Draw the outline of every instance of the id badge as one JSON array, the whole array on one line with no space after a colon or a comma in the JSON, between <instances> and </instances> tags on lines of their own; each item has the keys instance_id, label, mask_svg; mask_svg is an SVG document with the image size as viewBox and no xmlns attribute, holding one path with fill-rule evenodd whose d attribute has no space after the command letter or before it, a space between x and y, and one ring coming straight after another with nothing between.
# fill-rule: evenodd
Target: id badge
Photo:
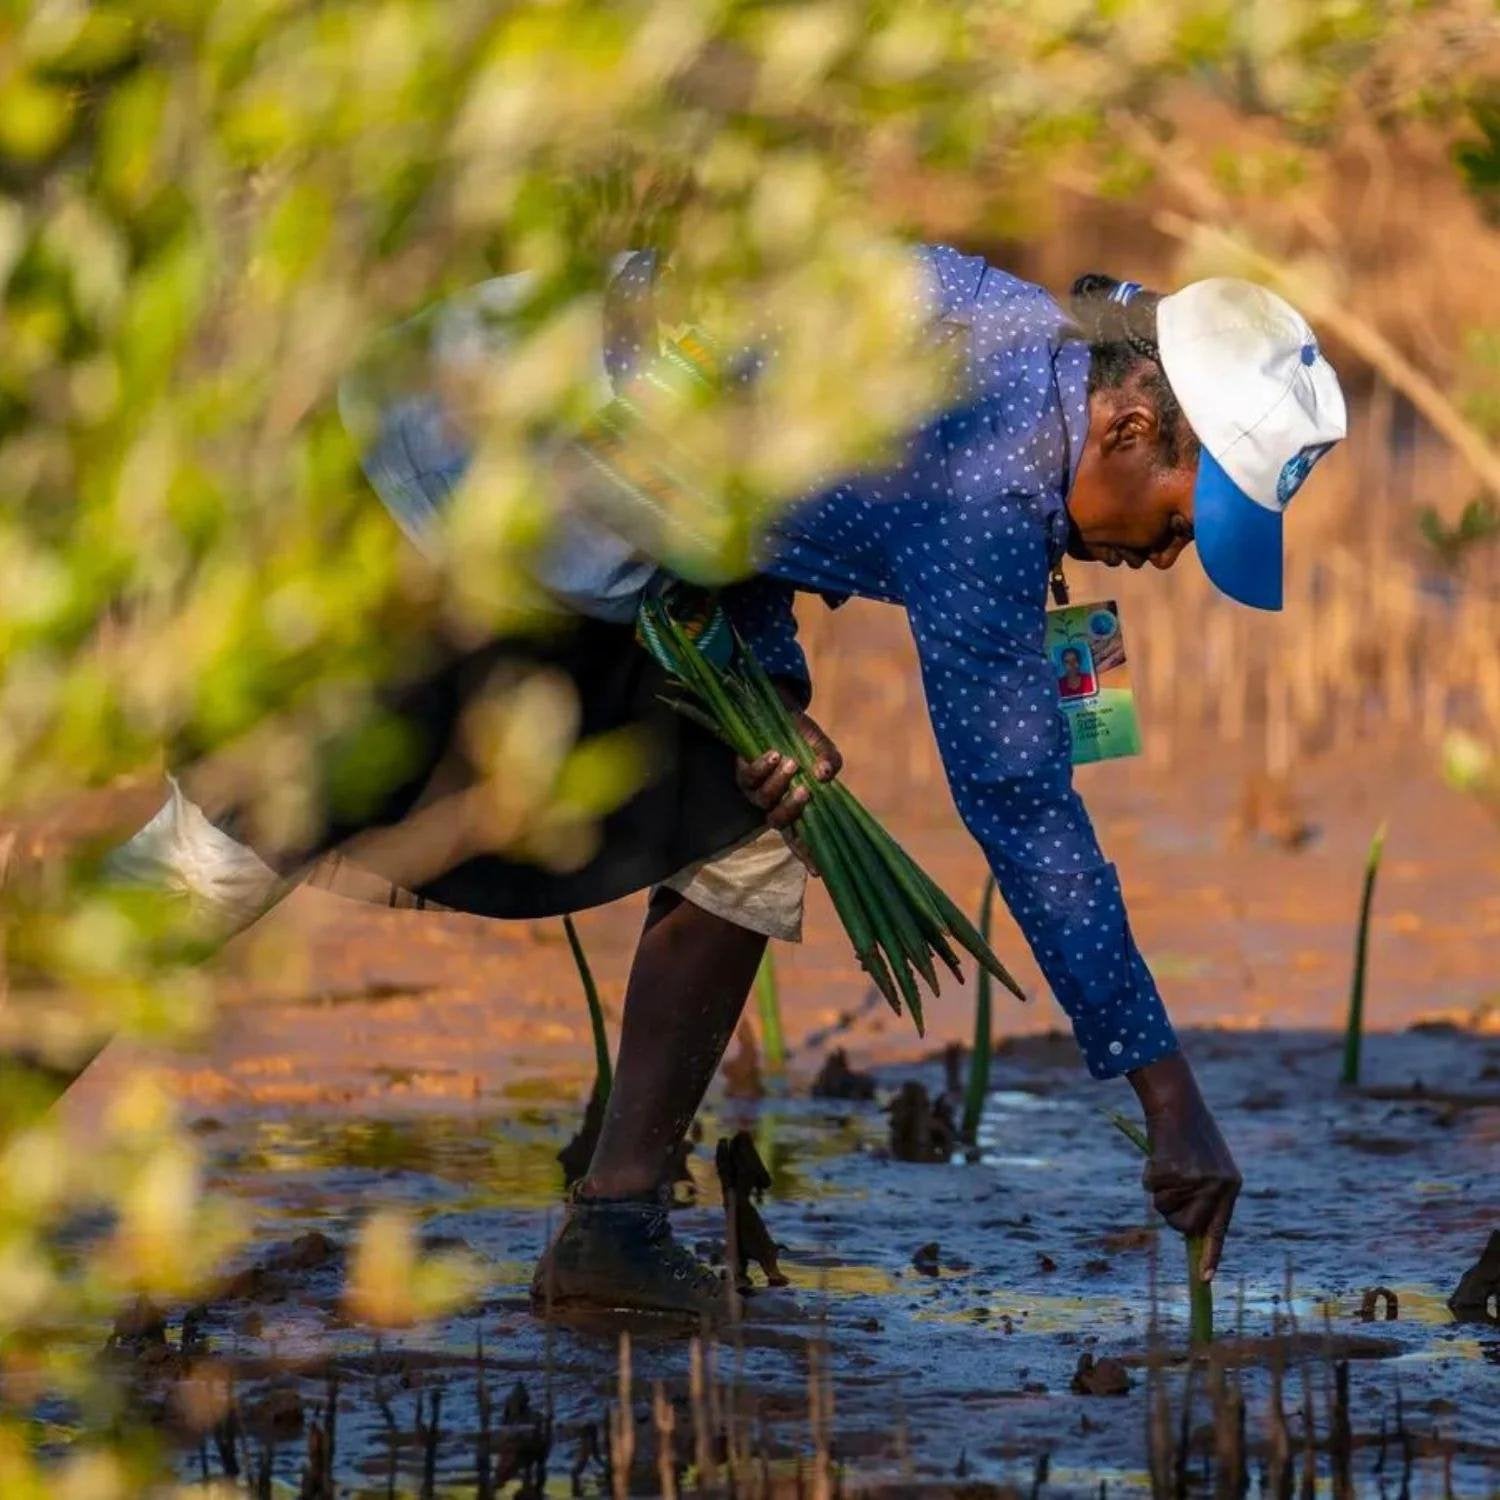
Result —
<instances>
[{"instance_id":1,"label":"id badge","mask_svg":"<svg viewBox=\"0 0 1500 1500\"><path fill-rule=\"evenodd\" d=\"M1054 608L1048 612L1044 646L1057 682L1060 704L1069 722L1073 763L1079 765L1133 755L1141 752L1141 738L1117 602L1112 600Z\"/></svg>"}]
</instances>

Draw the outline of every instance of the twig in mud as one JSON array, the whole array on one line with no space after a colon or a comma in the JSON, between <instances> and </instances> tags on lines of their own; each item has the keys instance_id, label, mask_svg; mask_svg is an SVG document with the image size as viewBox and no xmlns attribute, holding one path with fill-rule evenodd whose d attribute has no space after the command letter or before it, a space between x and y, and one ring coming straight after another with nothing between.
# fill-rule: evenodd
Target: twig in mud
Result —
<instances>
[{"instance_id":1,"label":"twig in mud","mask_svg":"<svg viewBox=\"0 0 1500 1500\"><path fill-rule=\"evenodd\" d=\"M1314 1420L1310 1400L1301 1410L1303 1426L1303 1452L1299 1495L1302 1500L1315 1500L1317 1487L1317 1456Z\"/></svg>"},{"instance_id":2,"label":"twig in mud","mask_svg":"<svg viewBox=\"0 0 1500 1500\"><path fill-rule=\"evenodd\" d=\"M238 1404L234 1386L231 1378L224 1414L213 1428L212 1436L224 1476L232 1480L239 1478L242 1471L236 1447L241 1439Z\"/></svg>"},{"instance_id":3,"label":"twig in mud","mask_svg":"<svg viewBox=\"0 0 1500 1500\"><path fill-rule=\"evenodd\" d=\"M770 1446L769 1435L765 1426L763 1414L756 1412L756 1427L758 1439L758 1485L757 1500L770 1500L772 1492L772 1484L769 1455Z\"/></svg>"},{"instance_id":4,"label":"twig in mud","mask_svg":"<svg viewBox=\"0 0 1500 1500\"><path fill-rule=\"evenodd\" d=\"M486 1376L482 1329L476 1329L476 1404L479 1420L475 1457L476 1479L476 1500L496 1500L492 1474L492 1443L491 1426L493 1403Z\"/></svg>"},{"instance_id":5,"label":"twig in mud","mask_svg":"<svg viewBox=\"0 0 1500 1500\"><path fill-rule=\"evenodd\" d=\"M618 1398L609 1415L611 1481L615 1500L628 1500L630 1476L635 1454L635 1425L632 1401L632 1385L633 1373L630 1335L628 1331L621 1331L619 1344Z\"/></svg>"},{"instance_id":6,"label":"twig in mud","mask_svg":"<svg viewBox=\"0 0 1500 1500\"><path fill-rule=\"evenodd\" d=\"M981 966L977 974L974 1032L960 1134L963 1141L971 1146L976 1142L977 1132L989 1086L993 1047L992 994L993 981L988 971ZM979 916L978 930L986 945L991 942L996 885L993 873L988 873L984 885Z\"/></svg>"},{"instance_id":7,"label":"twig in mud","mask_svg":"<svg viewBox=\"0 0 1500 1500\"><path fill-rule=\"evenodd\" d=\"M240 1439L241 1469L248 1485L253 1482L255 1471L252 1462L252 1454L248 1430L242 1425L239 1434Z\"/></svg>"},{"instance_id":8,"label":"twig in mud","mask_svg":"<svg viewBox=\"0 0 1500 1500\"><path fill-rule=\"evenodd\" d=\"M1313 1500L1317 1482L1316 1417L1312 1381L1298 1335L1299 1327L1294 1304L1294 1292L1291 1263L1289 1258L1285 1268L1284 1293L1288 1316L1292 1348L1296 1353L1303 1395L1301 1414L1303 1422L1303 1439L1300 1494L1308 1500Z\"/></svg>"},{"instance_id":9,"label":"twig in mud","mask_svg":"<svg viewBox=\"0 0 1500 1500\"><path fill-rule=\"evenodd\" d=\"M1284 1407L1284 1362L1279 1311L1273 1318L1272 1334L1275 1345L1272 1356L1269 1399L1267 1411L1268 1426L1266 1476L1262 1485L1263 1492L1273 1500L1292 1500L1294 1473L1291 1455L1291 1438Z\"/></svg>"},{"instance_id":10,"label":"twig in mud","mask_svg":"<svg viewBox=\"0 0 1500 1500\"><path fill-rule=\"evenodd\" d=\"M1209 1357L1209 1386L1213 1425L1213 1452L1216 1494L1228 1497L1243 1495L1248 1489L1245 1452L1245 1417L1243 1395L1236 1375L1227 1368L1223 1359L1212 1353Z\"/></svg>"},{"instance_id":11,"label":"twig in mud","mask_svg":"<svg viewBox=\"0 0 1500 1500\"><path fill-rule=\"evenodd\" d=\"M1382 822L1375 833L1370 846L1365 869L1356 932L1354 963L1352 972L1344 1049L1340 1082L1347 1087L1353 1087L1359 1084L1364 1003L1368 955L1368 941L1373 897L1386 837L1386 824Z\"/></svg>"},{"instance_id":12,"label":"twig in mud","mask_svg":"<svg viewBox=\"0 0 1500 1500\"><path fill-rule=\"evenodd\" d=\"M809 1422L814 1452L814 1467L812 1500L832 1500L831 1477L830 1433L833 1401L831 1379L827 1369L827 1347L819 1338L808 1343Z\"/></svg>"},{"instance_id":13,"label":"twig in mud","mask_svg":"<svg viewBox=\"0 0 1500 1500\"><path fill-rule=\"evenodd\" d=\"M1340 1360L1334 1366L1334 1387L1328 1444L1332 1470L1333 1492L1337 1500L1351 1500L1354 1493L1352 1479L1352 1437L1349 1404L1349 1365L1347 1360Z\"/></svg>"},{"instance_id":14,"label":"twig in mud","mask_svg":"<svg viewBox=\"0 0 1500 1500\"><path fill-rule=\"evenodd\" d=\"M696 1337L690 1342L689 1359L689 1388L694 1430L694 1453L700 1493L713 1490L717 1482L706 1394L705 1363L705 1347L702 1339Z\"/></svg>"},{"instance_id":15,"label":"twig in mud","mask_svg":"<svg viewBox=\"0 0 1500 1500\"><path fill-rule=\"evenodd\" d=\"M1034 1469L1032 1486L1030 1492L1031 1500L1038 1500L1050 1477L1050 1453L1045 1451L1036 1458Z\"/></svg>"},{"instance_id":16,"label":"twig in mud","mask_svg":"<svg viewBox=\"0 0 1500 1500\"><path fill-rule=\"evenodd\" d=\"M437 1455L441 1437L440 1416L442 1389L436 1386L431 1393L429 1417L425 1425L422 1418L423 1402L421 1392L417 1396L414 1419L416 1432L423 1445L423 1471L421 1491L421 1500L435 1500L435 1484Z\"/></svg>"},{"instance_id":17,"label":"twig in mud","mask_svg":"<svg viewBox=\"0 0 1500 1500\"><path fill-rule=\"evenodd\" d=\"M677 1483L674 1444L675 1414L662 1381L656 1380L653 1387L653 1416L657 1441L657 1470L662 1500L677 1500Z\"/></svg>"},{"instance_id":18,"label":"twig in mud","mask_svg":"<svg viewBox=\"0 0 1500 1500\"><path fill-rule=\"evenodd\" d=\"M727 1482L731 1496L737 1493L736 1472L749 1470L750 1461L748 1421L746 1425L745 1447L742 1455L739 1418L741 1392L743 1387L745 1352L743 1321L737 1317L731 1324L733 1359L728 1384ZM769 1172L764 1174L766 1186L770 1185ZM759 1164L758 1150L755 1157Z\"/></svg>"},{"instance_id":19,"label":"twig in mud","mask_svg":"<svg viewBox=\"0 0 1500 1500\"><path fill-rule=\"evenodd\" d=\"M725 1442L726 1428L722 1382L720 1377L717 1346L710 1343L705 1346L705 1368L711 1441L716 1465L722 1464L727 1456L727 1446Z\"/></svg>"},{"instance_id":20,"label":"twig in mud","mask_svg":"<svg viewBox=\"0 0 1500 1500\"><path fill-rule=\"evenodd\" d=\"M381 1377L381 1347L378 1338L373 1349L372 1366L373 1374L372 1397L384 1423L387 1446L387 1500L395 1500L398 1457L399 1434L395 1417Z\"/></svg>"},{"instance_id":21,"label":"twig in mud","mask_svg":"<svg viewBox=\"0 0 1500 1500\"><path fill-rule=\"evenodd\" d=\"M555 1301L555 1261L548 1256L544 1293L545 1297L543 1357L544 1361L544 1375L543 1394L545 1414L549 1423L553 1420L555 1408L554 1400L555 1388L555 1325L553 1312ZM552 1238L552 1216L549 1208L544 1218L544 1243L550 1245Z\"/></svg>"},{"instance_id":22,"label":"twig in mud","mask_svg":"<svg viewBox=\"0 0 1500 1500\"><path fill-rule=\"evenodd\" d=\"M748 1270L752 1261L759 1265L770 1286L786 1286L788 1279L778 1266L778 1247L755 1204L772 1184L771 1176L762 1161L749 1133L741 1130L728 1140L720 1139L715 1150L715 1167L722 1191L726 1222L726 1259L729 1272L728 1281L736 1293L753 1289ZM740 1310L734 1296L729 1298L732 1323L737 1320Z\"/></svg>"},{"instance_id":23,"label":"twig in mud","mask_svg":"<svg viewBox=\"0 0 1500 1500\"><path fill-rule=\"evenodd\" d=\"M304 1462L298 1500L333 1500L332 1490L326 1482L327 1456L325 1431L320 1423L314 1421L309 1424L307 1442L307 1456Z\"/></svg>"},{"instance_id":24,"label":"twig in mud","mask_svg":"<svg viewBox=\"0 0 1500 1500\"><path fill-rule=\"evenodd\" d=\"M587 1423L580 1428L578 1449L570 1474L571 1488L574 1496L581 1496L583 1492L583 1480L591 1463L607 1474L608 1465L605 1457L600 1450L598 1425L593 1423Z\"/></svg>"},{"instance_id":25,"label":"twig in mud","mask_svg":"<svg viewBox=\"0 0 1500 1500\"><path fill-rule=\"evenodd\" d=\"M1194 1402L1194 1385L1197 1365L1189 1364L1184 1385L1183 1404L1180 1416L1178 1438L1175 1451L1173 1474L1173 1494L1179 1497L1185 1496L1188 1488L1188 1466L1190 1461L1192 1428L1191 1421Z\"/></svg>"},{"instance_id":26,"label":"twig in mud","mask_svg":"<svg viewBox=\"0 0 1500 1500\"><path fill-rule=\"evenodd\" d=\"M336 1455L339 1383L337 1367L330 1365L327 1378L323 1428L325 1437L323 1481L330 1497L335 1494L334 1471Z\"/></svg>"},{"instance_id":27,"label":"twig in mud","mask_svg":"<svg viewBox=\"0 0 1500 1500\"><path fill-rule=\"evenodd\" d=\"M1395 1390L1396 1408L1397 1436L1402 1448L1402 1471L1400 1489L1401 1500L1407 1500L1411 1492L1411 1479L1413 1467L1413 1442L1405 1423L1403 1394L1398 1377Z\"/></svg>"}]
</instances>

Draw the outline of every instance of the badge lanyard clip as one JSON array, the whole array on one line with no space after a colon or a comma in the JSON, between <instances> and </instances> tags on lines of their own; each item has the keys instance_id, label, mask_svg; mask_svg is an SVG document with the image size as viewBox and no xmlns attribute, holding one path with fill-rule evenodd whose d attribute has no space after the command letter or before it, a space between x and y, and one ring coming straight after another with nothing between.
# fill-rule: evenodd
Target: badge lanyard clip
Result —
<instances>
[{"instance_id":1,"label":"badge lanyard clip","mask_svg":"<svg viewBox=\"0 0 1500 1500\"><path fill-rule=\"evenodd\" d=\"M1054 604L1058 607L1064 607L1070 603L1070 591L1060 562L1052 568L1049 583Z\"/></svg>"}]
</instances>

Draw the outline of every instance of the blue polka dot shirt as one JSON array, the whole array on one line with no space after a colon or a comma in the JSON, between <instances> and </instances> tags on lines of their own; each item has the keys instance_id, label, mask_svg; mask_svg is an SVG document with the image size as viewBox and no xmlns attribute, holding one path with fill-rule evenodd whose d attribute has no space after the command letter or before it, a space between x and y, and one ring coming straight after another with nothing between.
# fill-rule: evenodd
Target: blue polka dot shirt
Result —
<instances>
[{"instance_id":1,"label":"blue polka dot shirt","mask_svg":"<svg viewBox=\"0 0 1500 1500\"><path fill-rule=\"evenodd\" d=\"M1067 532L1065 500L1088 430L1088 347L1065 333L1066 319L1046 292L950 248L923 249L927 273L912 315L962 355L968 374L966 398L910 436L900 459L884 471L842 481L792 507L769 536L762 574L725 592L724 605L769 672L809 688L791 604L796 590L819 592L832 602L854 595L904 606L915 638L932 722L956 806L984 852L1095 1077L1111 1078L1170 1054L1178 1045L1154 981L1132 937L1115 868L1104 857L1072 780L1069 732L1043 645L1049 571L1062 556ZM418 544L462 477L471 456L431 390L420 390L387 407L361 461L385 504ZM583 535L561 543L542 581L586 613L628 621L658 568L644 559ZM605 359L616 381L638 361L649 330L654 258L645 252L628 258L609 288ZM750 375L760 355L743 362Z\"/></svg>"},{"instance_id":2,"label":"blue polka dot shirt","mask_svg":"<svg viewBox=\"0 0 1500 1500\"><path fill-rule=\"evenodd\" d=\"M793 507L773 529L762 576L732 591L727 602L737 624L770 672L805 682L807 674L790 602L797 589L888 601L905 607L917 647L930 715L956 806L984 852L1095 1077L1111 1078L1173 1053L1178 1044L1156 985L1131 933L1116 868L1105 859L1072 778L1069 731L1043 644L1049 571L1061 559L1068 531L1064 500L1088 430L1088 346L1064 333L1067 320L1047 292L947 247L927 247L924 298L912 313L967 352L968 392L963 402L909 437L902 460L882 472L850 479ZM646 289L654 267L644 254L625 266L617 291ZM635 351L616 347L611 358L626 366Z\"/></svg>"}]
</instances>

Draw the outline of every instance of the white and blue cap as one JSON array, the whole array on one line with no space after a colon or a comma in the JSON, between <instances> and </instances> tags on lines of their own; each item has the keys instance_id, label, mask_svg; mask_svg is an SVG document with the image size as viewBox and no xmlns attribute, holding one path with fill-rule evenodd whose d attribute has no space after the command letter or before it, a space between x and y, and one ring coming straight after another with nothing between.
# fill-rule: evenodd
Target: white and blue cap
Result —
<instances>
[{"instance_id":1,"label":"white and blue cap","mask_svg":"<svg viewBox=\"0 0 1500 1500\"><path fill-rule=\"evenodd\" d=\"M1157 340L1164 372L1201 446L1194 502L1194 534L1205 571L1220 591L1251 607L1279 611L1283 602L1283 519L1286 508L1316 462L1346 434L1346 407L1339 381L1305 319L1288 302L1266 288L1238 278L1210 278L1164 297L1157 306Z\"/></svg>"}]
</instances>

